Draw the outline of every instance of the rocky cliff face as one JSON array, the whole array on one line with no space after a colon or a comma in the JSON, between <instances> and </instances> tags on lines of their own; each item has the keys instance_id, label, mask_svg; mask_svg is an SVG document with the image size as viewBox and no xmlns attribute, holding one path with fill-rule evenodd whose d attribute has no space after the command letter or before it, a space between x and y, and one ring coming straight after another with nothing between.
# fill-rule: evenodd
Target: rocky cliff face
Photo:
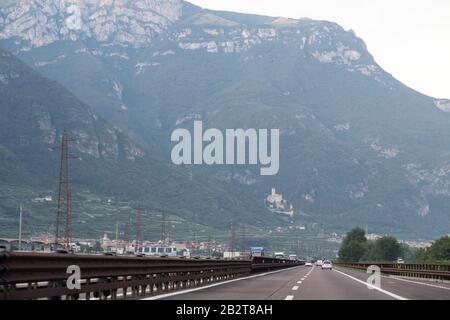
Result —
<instances>
[{"instance_id":1,"label":"rocky cliff face","mask_svg":"<svg viewBox=\"0 0 450 320\"><path fill-rule=\"evenodd\" d=\"M96 159L106 159L116 162L120 159L131 161L144 157L145 152L133 142L118 128L108 123L79 101L65 89L41 77L16 59L13 55L0 49L0 91L1 95L0 106L0 126L1 144L12 150L25 146L31 150L40 149L52 150L58 146L63 129L67 128L69 134L74 140L73 151L82 157L92 157Z\"/></svg>"},{"instance_id":2,"label":"rocky cliff face","mask_svg":"<svg viewBox=\"0 0 450 320\"><path fill-rule=\"evenodd\" d=\"M210 13L201 13L194 16L190 21L192 28L186 27L171 33L168 38L183 50L197 50L212 53L236 54L249 52L253 48L266 43L271 43L294 48L301 53L309 55L321 63L328 64L342 65L350 72L357 72L367 76L371 76L378 81L382 81L383 71L374 61L362 40L356 37L353 31L346 31L336 23L315 21L307 19L300 20L277 18L269 18L262 24L243 24L223 19ZM247 61L262 57L245 54L243 58Z\"/></svg>"},{"instance_id":3,"label":"rocky cliff face","mask_svg":"<svg viewBox=\"0 0 450 320\"><path fill-rule=\"evenodd\" d=\"M14 4L0 9L0 39L8 39L12 38L25 43L23 50L47 45L62 40L70 40L75 41L79 39L97 41L101 43L138 47L148 44L156 35L161 33L169 25L180 18L182 11L182 2L177 0L47 0L21 0Z\"/></svg>"},{"instance_id":4,"label":"rocky cliff face","mask_svg":"<svg viewBox=\"0 0 450 320\"><path fill-rule=\"evenodd\" d=\"M117 45L125 47L131 46L136 48L149 46L155 37L167 31L168 27L179 20L183 14L183 1L179 0L52 0L20 0L0 8L0 39L13 39L19 51L27 51L33 48L45 46L63 40L77 41L81 40L85 41L92 40L104 47ZM210 53L242 53L264 42L280 42L286 44L296 42L299 48L305 50L320 62L346 65L350 72L359 72L367 76L371 75L382 81L380 76L382 71L367 52L364 43L351 32L346 33L338 24L320 22L304 19L300 20L277 18L264 21L264 26L240 23L221 17L210 12L201 12L188 19L193 28L188 27L167 32L168 38L180 48L186 50L203 50ZM51 62L41 61L39 67ZM116 53L115 55L129 58L124 54ZM103 55L100 50L96 54ZM245 59L255 59L249 56ZM143 70L138 64L138 70Z\"/></svg>"}]
</instances>

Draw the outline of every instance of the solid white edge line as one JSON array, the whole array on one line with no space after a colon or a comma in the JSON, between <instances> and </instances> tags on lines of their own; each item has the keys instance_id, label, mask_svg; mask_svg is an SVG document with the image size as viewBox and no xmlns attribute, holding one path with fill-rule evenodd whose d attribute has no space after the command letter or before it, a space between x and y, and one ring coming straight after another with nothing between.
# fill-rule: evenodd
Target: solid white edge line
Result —
<instances>
[{"instance_id":1,"label":"solid white edge line","mask_svg":"<svg viewBox=\"0 0 450 320\"><path fill-rule=\"evenodd\" d=\"M297 268L301 267L299 266L295 267L293 267L281 270L278 270L265 273L261 274L254 275L246 277L234 279L208 285L190 289L183 290L176 292L169 293L141 299L139 300L157 300L165 298L183 294L189 293L222 285L235 282L244 280L249 279L261 277L272 274L283 272Z\"/></svg>"},{"instance_id":2,"label":"solid white edge line","mask_svg":"<svg viewBox=\"0 0 450 320\"><path fill-rule=\"evenodd\" d=\"M423 285L446 290L450 290L450 287L446 287L432 284L421 282L411 280L398 277L394 276L390 276L385 278L392 279L393 279L406 282Z\"/></svg>"},{"instance_id":3,"label":"solid white edge line","mask_svg":"<svg viewBox=\"0 0 450 320\"><path fill-rule=\"evenodd\" d=\"M287 300L293 300L294 296L293 295L289 295L284 299Z\"/></svg>"},{"instance_id":4,"label":"solid white edge line","mask_svg":"<svg viewBox=\"0 0 450 320\"><path fill-rule=\"evenodd\" d=\"M373 285L358 279L345 273L335 269L333 269L334 271L339 273L351 279L378 291L394 298L398 300L408 300L408 299L401 296L395 294L386 290L379 288Z\"/></svg>"}]
</instances>

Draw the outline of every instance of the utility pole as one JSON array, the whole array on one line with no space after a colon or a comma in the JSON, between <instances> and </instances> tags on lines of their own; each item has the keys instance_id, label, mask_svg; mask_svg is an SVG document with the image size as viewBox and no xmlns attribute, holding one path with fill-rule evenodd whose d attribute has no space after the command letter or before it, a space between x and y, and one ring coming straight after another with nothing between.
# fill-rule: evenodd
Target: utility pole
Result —
<instances>
[{"instance_id":1,"label":"utility pole","mask_svg":"<svg viewBox=\"0 0 450 320\"><path fill-rule=\"evenodd\" d=\"M18 250L21 251L22 245L22 229L23 211L22 204L20 204L19 209L19 229L18 246Z\"/></svg>"},{"instance_id":2,"label":"utility pole","mask_svg":"<svg viewBox=\"0 0 450 320\"><path fill-rule=\"evenodd\" d=\"M296 251L297 256L300 257L303 253L301 249L301 243L300 238L301 237L297 236Z\"/></svg>"},{"instance_id":3,"label":"utility pole","mask_svg":"<svg viewBox=\"0 0 450 320\"><path fill-rule=\"evenodd\" d=\"M136 252L139 253L139 249L141 244L142 239L141 232L141 211L139 207L136 210Z\"/></svg>"},{"instance_id":4,"label":"utility pole","mask_svg":"<svg viewBox=\"0 0 450 320\"><path fill-rule=\"evenodd\" d=\"M118 252L118 246L119 230L119 225L120 224L116 223L116 237L115 241L116 247L116 255Z\"/></svg>"},{"instance_id":5,"label":"utility pole","mask_svg":"<svg viewBox=\"0 0 450 320\"><path fill-rule=\"evenodd\" d=\"M246 225L244 224L242 224L240 228L241 244L240 252L245 252L246 240Z\"/></svg>"},{"instance_id":6,"label":"utility pole","mask_svg":"<svg viewBox=\"0 0 450 320\"><path fill-rule=\"evenodd\" d=\"M193 249L195 255L197 252L197 234L195 230L194 229L193 236Z\"/></svg>"},{"instance_id":7,"label":"utility pole","mask_svg":"<svg viewBox=\"0 0 450 320\"><path fill-rule=\"evenodd\" d=\"M57 203L57 207L55 229L55 248L57 250L59 243L61 219L64 223L64 244L67 249L72 238L71 229L71 198L69 174L69 159L74 157L70 156L68 150L69 148L69 142L74 141L68 138L68 134L66 130L64 130L61 141L61 155L60 159L59 182Z\"/></svg>"},{"instance_id":8,"label":"utility pole","mask_svg":"<svg viewBox=\"0 0 450 320\"><path fill-rule=\"evenodd\" d=\"M161 240L162 244L165 244L167 239L166 228L166 214L163 212L161 215Z\"/></svg>"},{"instance_id":9,"label":"utility pole","mask_svg":"<svg viewBox=\"0 0 450 320\"><path fill-rule=\"evenodd\" d=\"M212 251L211 247L212 245L211 240L211 236L212 235L208 234L208 256L211 257L212 255Z\"/></svg>"},{"instance_id":10,"label":"utility pole","mask_svg":"<svg viewBox=\"0 0 450 320\"><path fill-rule=\"evenodd\" d=\"M124 237L125 247L125 251L124 251L126 254L128 244L129 242L129 224L127 224L129 223L125 224L124 229Z\"/></svg>"},{"instance_id":11,"label":"utility pole","mask_svg":"<svg viewBox=\"0 0 450 320\"><path fill-rule=\"evenodd\" d=\"M236 236L234 228L234 226L232 223L231 228L231 235L230 244L231 258L234 258L235 239Z\"/></svg>"},{"instance_id":12,"label":"utility pole","mask_svg":"<svg viewBox=\"0 0 450 320\"><path fill-rule=\"evenodd\" d=\"M69 191L67 195L68 196L67 207L67 215L66 220L65 231L64 240L66 247L70 247L69 246L72 241L72 194L70 190Z\"/></svg>"}]
</instances>

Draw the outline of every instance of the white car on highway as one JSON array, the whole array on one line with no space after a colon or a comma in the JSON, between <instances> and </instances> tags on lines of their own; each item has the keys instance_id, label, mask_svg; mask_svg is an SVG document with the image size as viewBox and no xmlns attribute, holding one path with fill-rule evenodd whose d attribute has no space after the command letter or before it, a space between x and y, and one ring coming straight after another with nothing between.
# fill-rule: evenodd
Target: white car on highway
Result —
<instances>
[{"instance_id":1,"label":"white car on highway","mask_svg":"<svg viewBox=\"0 0 450 320\"><path fill-rule=\"evenodd\" d=\"M322 266L322 270L326 269L331 270L332 270L332 265L331 261L326 260L326 261L323 262Z\"/></svg>"},{"instance_id":2,"label":"white car on highway","mask_svg":"<svg viewBox=\"0 0 450 320\"><path fill-rule=\"evenodd\" d=\"M322 266L323 262L322 260L317 260L315 264L317 265L315 266Z\"/></svg>"},{"instance_id":3,"label":"white car on highway","mask_svg":"<svg viewBox=\"0 0 450 320\"><path fill-rule=\"evenodd\" d=\"M305 265L307 267L312 267L313 266L312 262L306 262Z\"/></svg>"}]
</instances>

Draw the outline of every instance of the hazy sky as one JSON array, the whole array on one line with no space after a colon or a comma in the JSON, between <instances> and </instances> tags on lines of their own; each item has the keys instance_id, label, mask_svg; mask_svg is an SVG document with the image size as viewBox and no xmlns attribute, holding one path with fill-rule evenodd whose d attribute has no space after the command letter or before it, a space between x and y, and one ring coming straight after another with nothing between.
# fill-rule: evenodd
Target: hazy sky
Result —
<instances>
[{"instance_id":1,"label":"hazy sky","mask_svg":"<svg viewBox=\"0 0 450 320\"><path fill-rule=\"evenodd\" d=\"M191 0L191 2L205 8L296 18L306 17L337 22L346 29L353 29L359 37L363 38L376 60L383 68L405 84L423 93L439 98L450 98L450 0L275 0Z\"/></svg>"}]
</instances>

